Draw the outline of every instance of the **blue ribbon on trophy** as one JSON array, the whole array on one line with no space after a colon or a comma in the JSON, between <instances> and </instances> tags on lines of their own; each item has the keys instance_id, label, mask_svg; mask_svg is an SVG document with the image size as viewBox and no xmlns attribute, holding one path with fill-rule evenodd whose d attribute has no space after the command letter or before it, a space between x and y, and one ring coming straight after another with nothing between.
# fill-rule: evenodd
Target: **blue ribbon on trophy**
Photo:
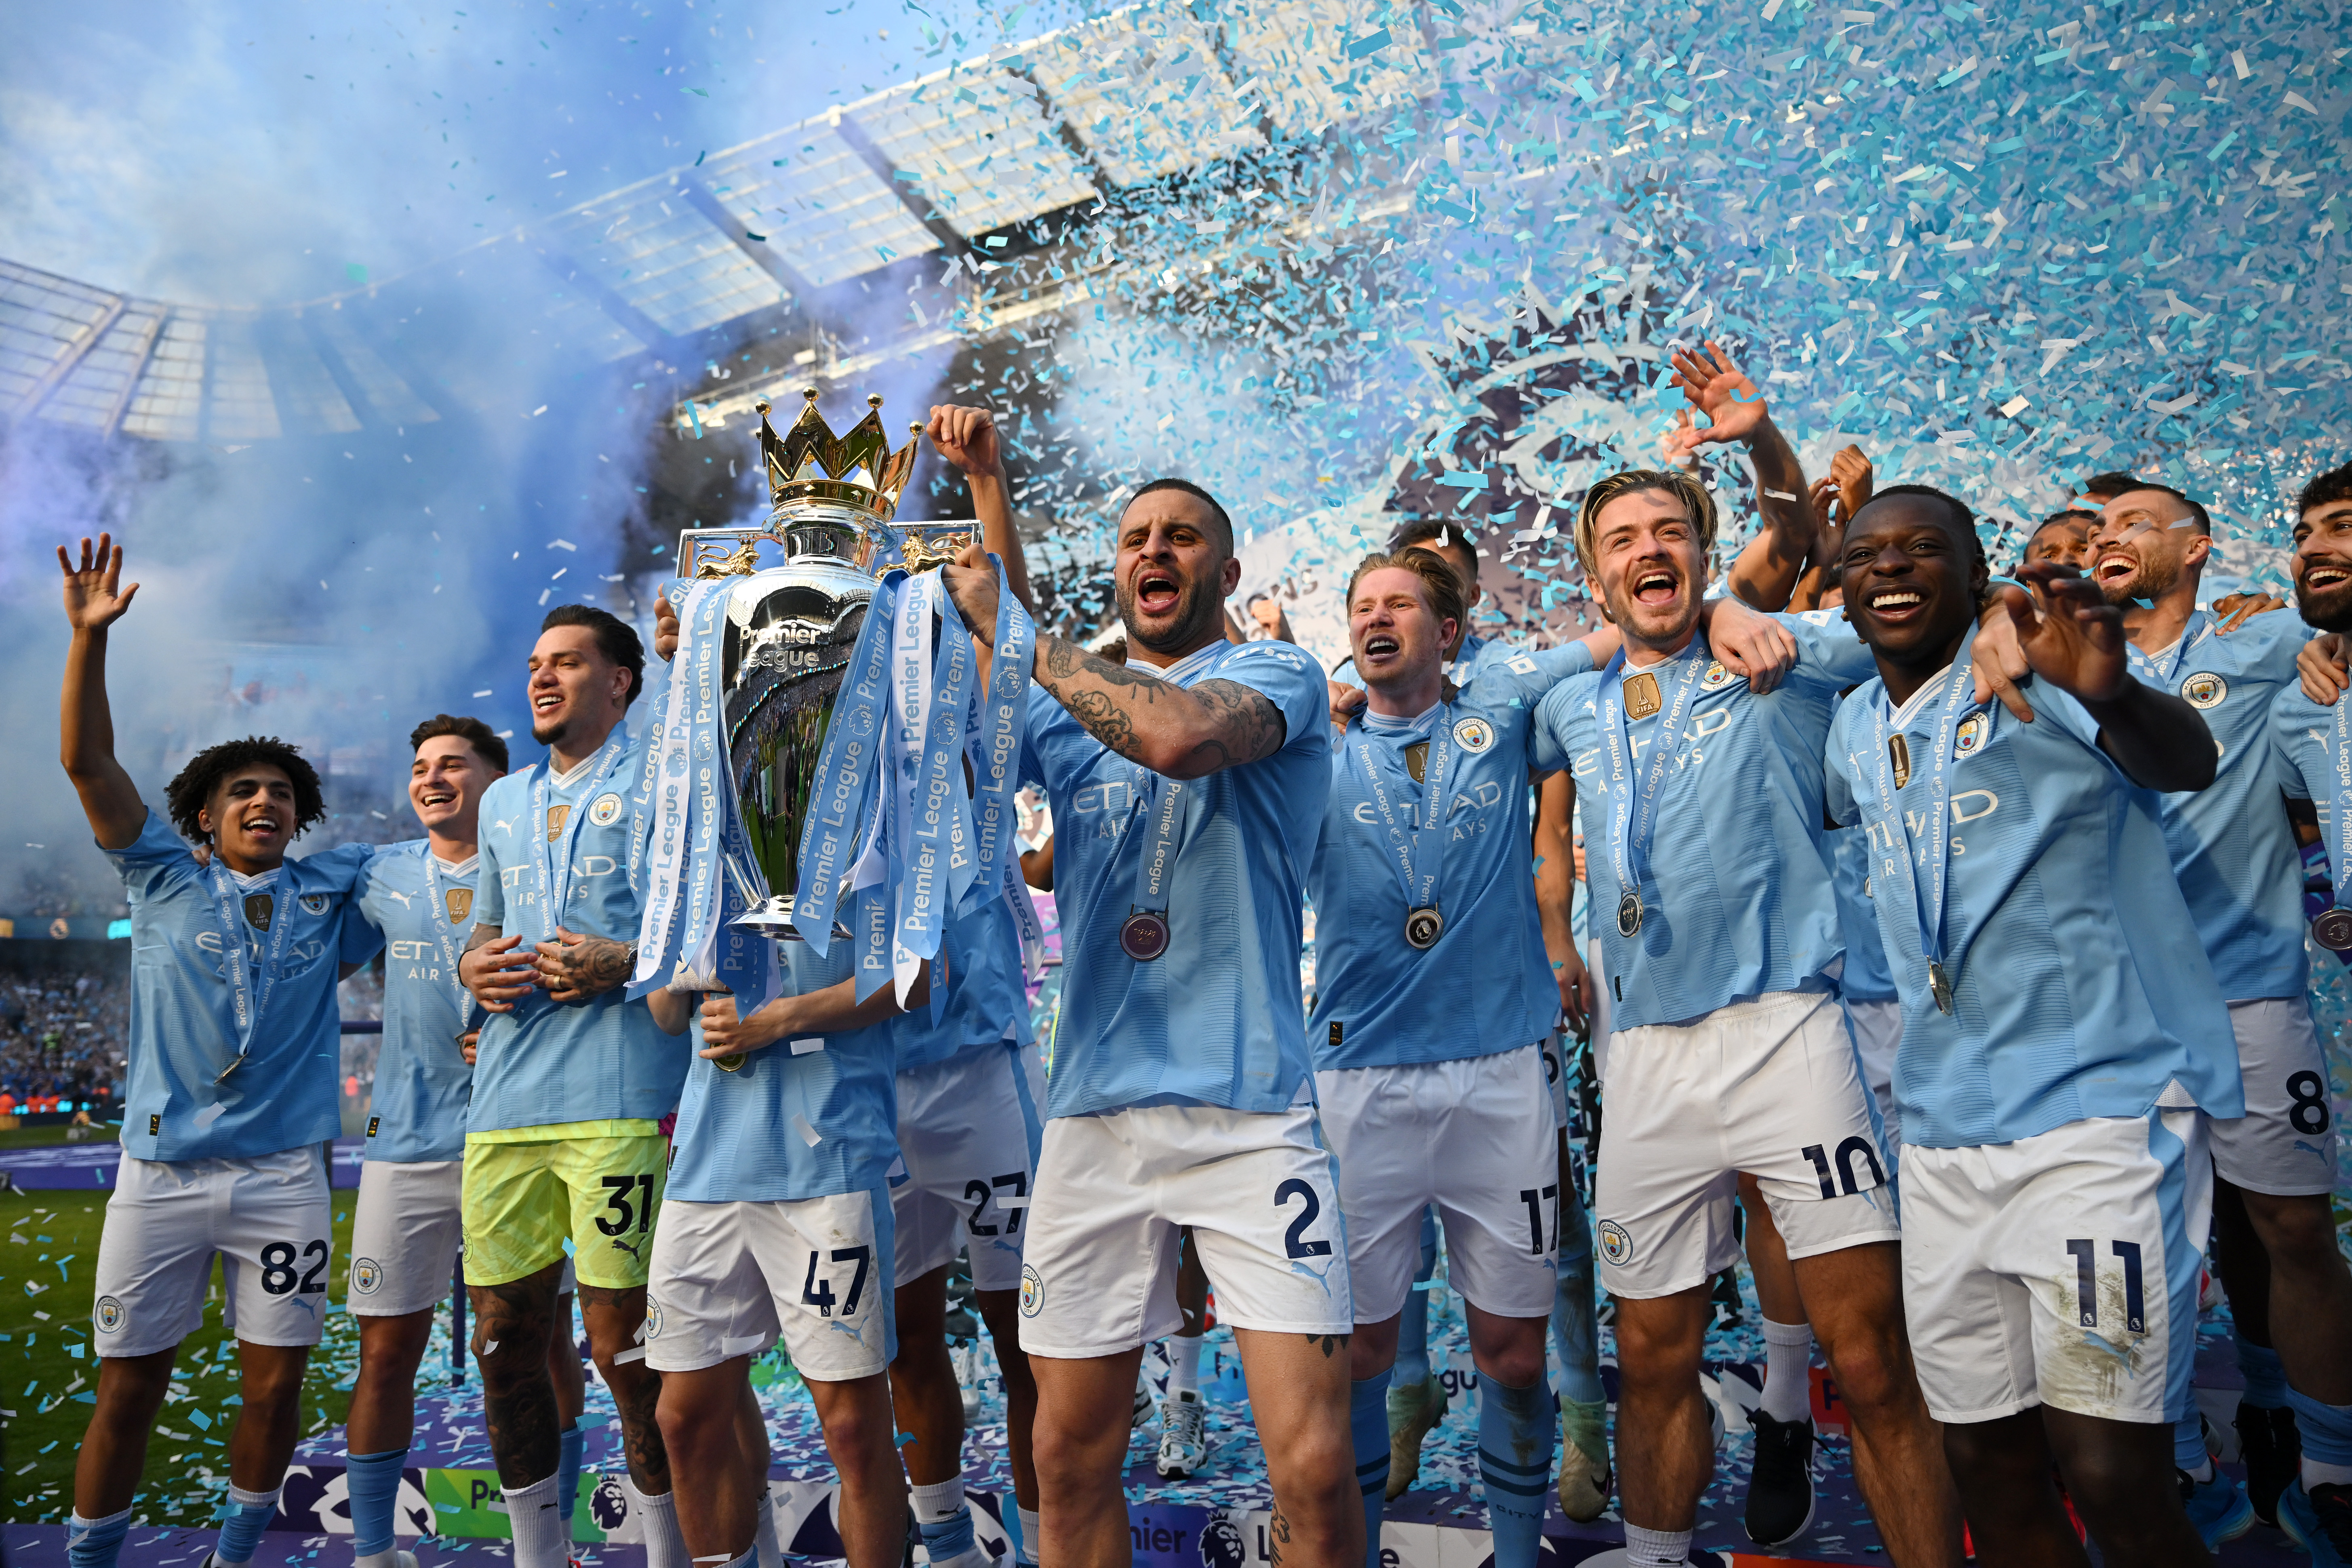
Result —
<instances>
[{"instance_id":1,"label":"blue ribbon on trophy","mask_svg":"<svg viewBox=\"0 0 2352 1568\"><path fill-rule=\"evenodd\" d=\"M909 578L892 571L878 585L840 690L816 771L819 795L803 826L793 909L795 928L814 945L829 930L845 896L852 905L848 925L859 944L856 970L861 999L887 981L904 1001L924 964L938 960L947 923L987 896L1009 896L1005 868L1012 862L1011 797L1016 784L1034 626L1006 584L1002 562L991 557L1000 584L994 665L985 690L978 690L976 649L937 569ZM844 871L851 823L863 825L857 858ZM979 799L965 792L961 763L969 760ZM933 1007L944 1006L944 977L935 975Z\"/></svg>"}]
</instances>

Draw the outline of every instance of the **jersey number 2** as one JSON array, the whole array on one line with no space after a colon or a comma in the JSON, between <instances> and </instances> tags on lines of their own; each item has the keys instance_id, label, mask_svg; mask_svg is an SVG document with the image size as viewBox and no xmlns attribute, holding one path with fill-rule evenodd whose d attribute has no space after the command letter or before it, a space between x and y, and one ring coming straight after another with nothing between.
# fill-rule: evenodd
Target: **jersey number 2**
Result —
<instances>
[{"instance_id":1,"label":"jersey number 2","mask_svg":"<svg viewBox=\"0 0 2352 1568\"><path fill-rule=\"evenodd\" d=\"M1332 1246L1328 1240L1305 1238L1303 1234L1319 1216L1320 1200L1314 1187L1303 1179L1292 1178L1282 1183L1276 1191L1273 1204L1279 1211L1294 1195L1303 1200L1305 1208L1289 1223L1285 1235L1286 1255L1292 1258L1332 1256Z\"/></svg>"}]
</instances>

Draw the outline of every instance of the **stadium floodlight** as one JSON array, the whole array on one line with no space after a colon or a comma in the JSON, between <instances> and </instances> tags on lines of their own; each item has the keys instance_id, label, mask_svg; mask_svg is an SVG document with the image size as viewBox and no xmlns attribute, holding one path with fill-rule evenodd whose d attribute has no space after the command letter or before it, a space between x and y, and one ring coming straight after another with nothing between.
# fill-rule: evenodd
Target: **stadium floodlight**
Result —
<instances>
[{"instance_id":1,"label":"stadium floodlight","mask_svg":"<svg viewBox=\"0 0 2352 1568\"><path fill-rule=\"evenodd\" d=\"M941 245L908 211L887 179L874 171L826 117L820 117L713 156L698 172L707 191L741 225L746 244L769 246L799 276L819 288L877 270L894 259L938 251Z\"/></svg>"},{"instance_id":2,"label":"stadium floodlight","mask_svg":"<svg viewBox=\"0 0 2352 1568\"><path fill-rule=\"evenodd\" d=\"M961 65L845 107L844 114L874 146L880 158L935 209L955 233L969 238L1095 197L1097 193L1087 172L1049 124L1034 86L1000 65L983 59Z\"/></svg>"},{"instance_id":3,"label":"stadium floodlight","mask_svg":"<svg viewBox=\"0 0 2352 1568\"><path fill-rule=\"evenodd\" d=\"M680 337L780 301L780 286L674 185L676 174L643 181L561 214L547 226L550 238L604 288L663 332Z\"/></svg>"},{"instance_id":4,"label":"stadium floodlight","mask_svg":"<svg viewBox=\"0 0 2352 1568\"><path fill-rule=\"evenodd\" d=\"M1254 112L1236 97L1207 32L1181 9L1137 6L1039 37L1005 58L1005 65L1027 72L1111 180L1125 185L1190 170L1211 161L1264 145Z\"/></svg>"}]
</instances>

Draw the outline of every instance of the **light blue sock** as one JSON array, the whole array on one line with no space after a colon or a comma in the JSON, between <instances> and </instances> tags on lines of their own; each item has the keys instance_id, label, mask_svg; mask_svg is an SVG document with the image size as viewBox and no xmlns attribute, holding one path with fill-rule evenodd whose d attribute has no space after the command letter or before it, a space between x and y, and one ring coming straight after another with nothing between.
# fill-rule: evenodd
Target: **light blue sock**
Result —
<instances>
[{"instance_id":1,"label":"light blue sock","mask_svg":"<svg viewBox=\"0 0 2352 1568\"><path fill-rule=\"evenodd\" d=\"M2305 1459L2330 1466L2352 1466L2352 1405L2331 1405L2321 1403L2289 1386L2285 1402L2294 1410Z\"/></svg>"},{"instance_id":2,"label":"light blue sock","mask_svg":"<svg viewBox=\"0 0 2352 1568\"><path fill-rule=\"evenodd\" d=\"M575 1512L579 1483L583 1459L585 1432L576 1418L559 1436L559 1466L556 1473L558 1502L567 1540L571 1538L571 1526Z\"/></svg>"},{"instance_id":3,"label":"light blue sock","mask_svg":"<svg viewBox=\"0 0 2352 1568\"><path fill-rule=\"evenodd\" d=\"M128 1509L96 1521L87 1520L76 1513L68 1516L68 1563L70 1568L115 1568L131 1521L131 1509Z\"/></svg>"},{"instance_id":4,"label":"light blue sock","mask_svg":"<svg viewBox=\"0 0 2352 1568\"><path fill-rule=\"evenodd\" d=\"M1551 1471L1558 1408L1547 1384L1541 1381L1526 1388L1509 1388L1481 1375L1478 1459L1495 1545L1495 1568L1536 1568Z\"/></svg>"},{"instance_id":5,"label":"light blue sock","mask_svg":"<svg viewBox=\"0 0 2352 1568\"><path fill-rule=\"evenodd\" d=\"M2204 1440L2201 1415L2193 1412L2176 1423L2174 1428L2175 1460L2177 1468L2198 1478L2210 1458Z\"/></svg>"},{"instance_id":6,"label":"light blue sock","mask_svg":"<svg viewBox=\"0 0 2352 1568\"><path fill-rule=\"evenodd\" d=\"M1571 1186L1560 1194L1557 1289L1550 1314L1550 1333L1563 1368L1559 1395L1580 1405L1604 1402L1605 1391L1599 1376L1592 1239L1581 1201Z\"/></svg>"},{"instance_id":7,"label":"light blue sock","mask_svg":"<svg viewBox=\"0 0 2352 1568\"><path fill-rule=\"evenodd\" d=\"M266 1493L248 1492L231 1484L219 1515L221 1525L215 1552L223 1564L236 1565L249 1563L268 1523L276 1515L280 1488Z\"/></svg>"},{"instance_id":8,"label":"light blue sock","mask_svg":"<svg viewBox=\"0 0 2352 1568\"><path fill-rule=\"evenodd\" d=\"M1350 1407L1350 1433L1366 1526L1367 1568L1381 1568L1380 1537L1385 1505L1385 1490L1391 1473L1391 1445L1386 1413L1386 1395L1391 1381L1393 1368L1351 1383Z\"/></svg>"},{"instance_id":9,"label":"light blue sock","mask_svg":"<svg viewBox=\"0 0 2352 1568\"><path fill-rule=\"evenodd\" d=\"M2274 1409L2284 1407L2287 1401L2287 1388L2282 1362L2274 1349L2252 1343L2233 1329L2233 1338L2237 1360L2245 1384L2243 1403L2259 1408Z\"/></svg>"},{"instance_id":10,"label":"light blue sock","mask_svg":"<svg viewBox=\"0 0 2352 1568\"><path fill-rule=\"evenodd\" d=\"M1420 1258L1415 1277L1416 1289L1410 1291L1401 1318L1397 1356L1391 1369L1391 1381L1399 1385L1417 1385L1427 1381L1431 1373L1427 1346L1429 1290L1419 1289L1433 1278L1437 1256L1437 1233L1433 1211L1425 1205L1422 1218Z\"/></svg>"},{"instance_id":11,"label":"light blue sock","mask_svg":"<svg viewBox=\"0 0 2352 1568\"><path fill-rule=\"evenodd\" d=\"M395 1546L395 1510L403 1468L408 1449L404 1447L373 1454L348 1456L346 1468L355 1553L364 1556L391 1550Z\"/></svg>"}]
</instances>

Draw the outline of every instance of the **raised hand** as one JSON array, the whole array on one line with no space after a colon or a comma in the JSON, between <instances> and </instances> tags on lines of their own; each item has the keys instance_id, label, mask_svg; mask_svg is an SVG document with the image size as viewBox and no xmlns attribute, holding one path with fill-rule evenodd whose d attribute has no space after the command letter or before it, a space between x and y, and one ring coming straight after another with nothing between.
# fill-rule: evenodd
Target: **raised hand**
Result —
<instances>
[{"instance_id":1,"label":"raised hand","mask_svg":"<svg viewBox=\"0 0 2352 1568\"><path fill-rule=\"evenodd\" d=\"M1696 474L1698 468L1697 447L1705 439L1703 433L1695 428L1689 407L1676 410L1676 423L1662 434L1660 445L1661 460L1664 466Z\"/></svg>"},{"instance_id":2,"label":"raised hand","mask_svg":"<svg viewBox=\"0 0 2352 1568\"><path fill-rule=\"evenodd\" d=\"M1843 520L1850 521L1874 493L1874 470L1870 461L1858 446L1850 444L1833 454L1831 462L1831 477L1842 503Z\"/></svg>"},{"instance_id":3,"label":"raised hand","mask_svg":"<svg viewBox=\"0 0 2352 1568\"><path fill-rule=\"evenodd\" d=\"M940 568L949 594L969 629L983 643L992 641L997 629L1000 606L996 575L981 543L968 544L954 562Z\"/></svg>"},{"instance_id":4,"label":"raised hand","mask_svg":"<svg viewBox=\"0 0 2352 1568\"><path fill-rule=\"evenodd\" d=\"M667 662L674 658L680 638L679 630L680 623L676 607L666 593L656 595L656 623L654 650L657 658Z\"/></svg>"},{"instance_id":5,"label":"raised hand","mask_svg":"<svg viewBox=\"0 0 2352 1568\"><path fill-rule=\"evenodd\" d=\"M1693 432L1696 445L1748 441L1766 421L1769 410L1760 389L1737 365L1720 345L1709 340L1703 353L1685 349L1675 349L1671 358L1675 374L1671 383L1682 390L1691 404L1710 417L1712 426Z\"/></svg>"},{"instance_id":6,"label":"raised hand","mask_svg":"<svg viewBox=\"0 0 2352 1568\"><path fill-rule=\"evenodd\" d=\"M110 626L125 613L140 585L134 583L125 589L119 586L123 555L121 548L111 543L110 533L100 532L94 548L89 537L80 539L79 565L63 545L56 551L63 574L63 603L69 623L76 631L97 631Z\"/></svg>"},{"instance_id":7,"label":"raised hand","mask_svg":"<svg viewBox=\"0 0 2352 1568\"><path fill-rule=\"evenodd\" d=\"M2093 582L2060 563L2044 562L2020 568L2019 578L2041 590L2042 605L2021 588L2008 584L1999 590L2017 633L2020 647L2032 672L2086 703L2110 702L2131 683L2126 639L2118 609L2107 604Z\"/></svg>"},{"instance_id":8,"label":"raised hand","mask_svg":"<svg viewBox=\"0 0 2352 1568\"><path fill-rule=\"evenodd\" d=\"M984 408L952 405L933 405L925 432L940 453L965 475L993 473L1002 468L1001 445L992 412Z\"/></svg>"}]
</instances>

